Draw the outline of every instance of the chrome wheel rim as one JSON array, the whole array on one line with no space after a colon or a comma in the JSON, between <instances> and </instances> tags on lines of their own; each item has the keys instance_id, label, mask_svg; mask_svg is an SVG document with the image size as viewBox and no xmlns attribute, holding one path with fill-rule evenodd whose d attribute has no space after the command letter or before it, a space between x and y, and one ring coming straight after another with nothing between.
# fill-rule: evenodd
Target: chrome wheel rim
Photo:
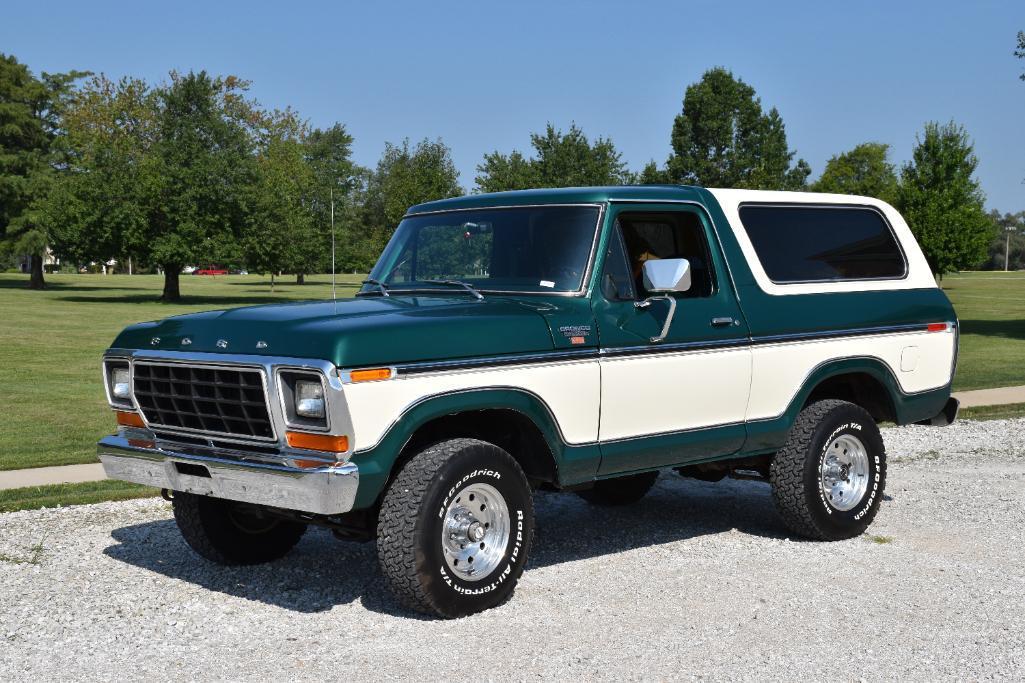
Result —
<instances>
[{"instance_id":1,"label":"chrome wheel rim","mask_svg":"<svg viewBox=\"0 0 1025 683\"><path fill-rule=\"evenodd\" d=\"M491 574L504 556L510 535L510 517L505 499L493 486L482 483L475 483L467 486L457 493L445 511L441 540L444 558L449 569L457 576L466 581L478 581Z\"/></svg>"},{"instance_id":2,"label":"chrome wheel rim","mask_svg":"<svg viewBox=\"0 0 1025 683\"><path fill-rule=\"evenodd\" d=\"M821 489L825 499L830 506L839 511L849 511L859 504L867 491L869 482L869 458L864 444L856 436L845 434L836 438L828 445L820 466Z\"/></svg>"}]
</instances>

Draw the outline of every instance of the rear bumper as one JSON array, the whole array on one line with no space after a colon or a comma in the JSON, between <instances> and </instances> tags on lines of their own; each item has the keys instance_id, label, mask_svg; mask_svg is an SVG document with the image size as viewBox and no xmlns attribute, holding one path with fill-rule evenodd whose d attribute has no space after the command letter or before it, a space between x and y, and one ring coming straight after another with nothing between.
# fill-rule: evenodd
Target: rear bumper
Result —
<instances>
[{"instance_id":1,"label":"rear bumper","mask_svg":"<svg viewBox=\"0 0 1025 683\"><path fill-rule=\"evenodd\" d=\"M160 488L273 507L323 515L341 514L352 509L358 486L358 467L352 463L308 469L262 462L243 461L235 457L220 457L216 452L206 455L176 451L150 442L141 442L120 436L107 436L98 443L98 455L108 477Z\"/></svg>"},{"instance_id":2,"label":"rear bumper","mask_svg":"<svg viewBox=\"0 0 1025 683\"><path fill-rule=\"evenodd\" d=\"M929 426L948 426L956 420L959 409L959 401L951 396L948 400L941 411L936 415L929 419L921 421L915 424Z\"/></svg>"}]
</instances>

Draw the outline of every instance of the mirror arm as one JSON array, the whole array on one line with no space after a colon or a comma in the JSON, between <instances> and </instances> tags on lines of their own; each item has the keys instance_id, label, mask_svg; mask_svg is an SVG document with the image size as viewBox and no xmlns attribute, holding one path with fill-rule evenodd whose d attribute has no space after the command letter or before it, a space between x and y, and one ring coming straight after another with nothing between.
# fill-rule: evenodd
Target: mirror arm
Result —
<instances>
[{"instance_id":1,"label":"mirror arm","mask_svg":"<svg viewBox=\"0 0 1025 683\"><path fill-rule=\"evenodd\" d=\"M665 300L669 302L669 310L661 331L659 335L650 338L650 342L654 343L658 343L664 340L668 334L672 322L675 314L676 306L676 299L668 294L663 294L651 297L642 301L634 303L636 309L648 308L654 301Z\"/></svg>"}]
</instances>

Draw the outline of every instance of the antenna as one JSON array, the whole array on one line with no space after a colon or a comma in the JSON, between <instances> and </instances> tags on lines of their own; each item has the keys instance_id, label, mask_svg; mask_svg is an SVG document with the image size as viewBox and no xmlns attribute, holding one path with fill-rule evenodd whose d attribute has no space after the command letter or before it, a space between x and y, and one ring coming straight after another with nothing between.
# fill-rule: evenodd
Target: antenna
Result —
<instances>
[{"instance_id":1,"label":"antenna","mask_svg":"<svg viewBox=\"0 0 1025 683\"><path fill-rule=\"evenodd\" d=\"M336 268L335 263L335 209L333 197L333 188L330 189L330 205L331 227L331 250L332 264L331 268L332 278L332 299L336 301L336 277L335 272Z\"/></svg>"}]
</instances>

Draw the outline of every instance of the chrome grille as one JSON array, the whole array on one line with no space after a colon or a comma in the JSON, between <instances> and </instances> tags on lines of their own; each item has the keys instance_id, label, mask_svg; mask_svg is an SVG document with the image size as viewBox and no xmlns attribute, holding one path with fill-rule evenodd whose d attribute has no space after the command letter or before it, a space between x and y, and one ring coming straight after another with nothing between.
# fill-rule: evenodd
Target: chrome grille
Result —
<instances>
[{"instance_id":1,"label":"chrome grille","mask_svg":"<svg viewBox=\"0 0 1025 683\"><path fill-rule=\"evenodd\" d=\"M263 371L256 369L136 361L133 366L133 386L134 396L148 424L152 427L196 433L264 440L275 439L268 408Z\"/></svg>"}]
</instances>

